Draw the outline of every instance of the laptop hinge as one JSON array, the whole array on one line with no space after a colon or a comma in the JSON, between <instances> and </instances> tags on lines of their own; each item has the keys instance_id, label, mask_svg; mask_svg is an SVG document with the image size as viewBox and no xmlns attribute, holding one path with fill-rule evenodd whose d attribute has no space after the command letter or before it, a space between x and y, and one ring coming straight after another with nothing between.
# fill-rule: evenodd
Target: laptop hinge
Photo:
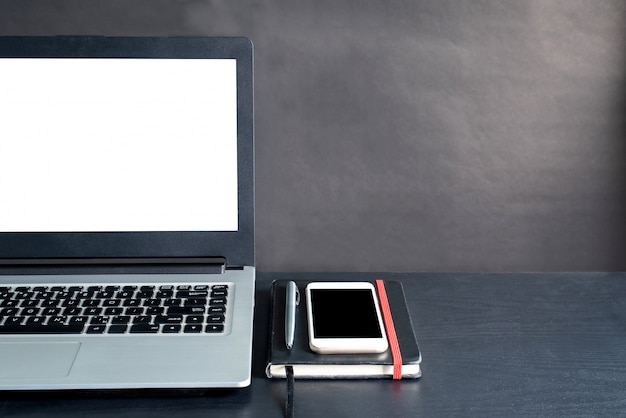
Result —
<instances>
[{"instance_id":1,"label":"laptop hinge","mask_svg":"<svg viewBox=\"0 0 626 418\"><path fill-rule=\"evenodd\" d=\"M223 274L226 269L226 259L222 257L148 257L134 258L48 258L16 259L0 259L0 274L7 275L36 275L41 274L45 275L60 274L163 274L167 273L188 274Z\"/></svg>"}]
</instances>

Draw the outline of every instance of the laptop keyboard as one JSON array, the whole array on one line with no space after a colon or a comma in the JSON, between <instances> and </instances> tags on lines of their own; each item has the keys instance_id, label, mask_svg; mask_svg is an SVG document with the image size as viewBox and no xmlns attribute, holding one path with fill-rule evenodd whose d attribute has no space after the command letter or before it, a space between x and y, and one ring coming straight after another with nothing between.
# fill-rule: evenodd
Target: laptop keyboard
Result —
<instances>
[{"instance_id":1,"label":"laptop keyboard","mask_svg":"<svg viewBox=\"0 0 626 418\"><path fill-rule=\"evenodd\" d=\"M68 286L0 286L0 334L187 334L224 333L229 284L200 284L152 285L140 284L136 285Z\"/></svg>"}]
</instances>

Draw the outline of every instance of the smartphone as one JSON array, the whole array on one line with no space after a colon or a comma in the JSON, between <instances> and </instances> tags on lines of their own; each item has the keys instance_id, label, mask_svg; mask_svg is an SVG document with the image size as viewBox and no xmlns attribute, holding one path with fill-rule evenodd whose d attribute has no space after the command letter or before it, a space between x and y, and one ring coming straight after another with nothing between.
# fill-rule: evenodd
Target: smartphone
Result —
<instances>
[{"instance_id":1,"label":"smartphone","mask_svg":"<svg viewBox=\"0 0 626 418\"><path fill-rule=\"evenodd\" d=\"M306 285L307 317L309 340L309 345L312 351L322 354L357 353L381 353L388 349L388 344L374 285L367 282L313 282Z\"/></svg>"}]
</instances>

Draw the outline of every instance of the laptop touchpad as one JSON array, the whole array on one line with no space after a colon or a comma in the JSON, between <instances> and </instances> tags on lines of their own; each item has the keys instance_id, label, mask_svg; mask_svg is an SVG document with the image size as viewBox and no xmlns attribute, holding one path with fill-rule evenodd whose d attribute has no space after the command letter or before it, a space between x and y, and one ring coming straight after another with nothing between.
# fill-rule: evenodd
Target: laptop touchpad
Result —
<instances>
[{"instance_id":1,"label":"laptop touchpad","mask_svg":"<svg viewBox=\"0 0 626 418\"><path fill-rule=\"evenodd\" d=\"M76 342L35 342L29 343L17 342L13 343L9 342L0 343L0 378L45 378L64 377L68 375L73 364L80 347L80 343Z\"/></svg>"}]
</instances>

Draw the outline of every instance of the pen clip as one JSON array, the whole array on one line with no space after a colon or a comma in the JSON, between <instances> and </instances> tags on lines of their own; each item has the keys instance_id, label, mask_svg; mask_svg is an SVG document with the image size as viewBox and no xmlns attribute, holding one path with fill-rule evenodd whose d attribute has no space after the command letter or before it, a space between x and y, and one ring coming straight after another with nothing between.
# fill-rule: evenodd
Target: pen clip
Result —
<instances>
[{"instance_id":1,"label":"pen clip","mask_svg":"<svg viewBox=\"0 0 626 418\"><path fill-rule=\"evenodd\" d=\"M298 288L296 286L295 291L295 300L296 306L298 306L300 302L300 293Z\"/></svg>"}]
</instances>

